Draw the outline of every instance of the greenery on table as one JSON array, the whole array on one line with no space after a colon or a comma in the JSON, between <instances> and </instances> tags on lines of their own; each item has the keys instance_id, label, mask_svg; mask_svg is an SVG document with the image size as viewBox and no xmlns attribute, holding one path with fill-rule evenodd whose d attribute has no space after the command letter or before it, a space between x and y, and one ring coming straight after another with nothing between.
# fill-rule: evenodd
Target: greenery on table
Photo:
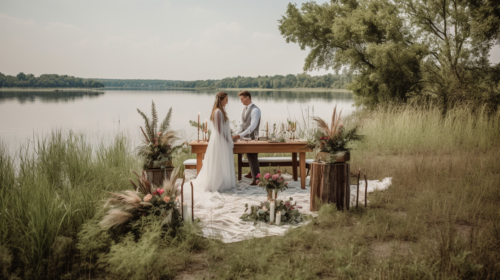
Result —
<instances>
[{"instance_id":1,"label":"greenery on table","mask_svg":"<svg viewBox=\"0 0 500 280\"><path fill-rule=\"evenodd\" d=\"M280 200L275 200L275 209L274 213L281 212L281 224L288 224L295 225L304 220L301 214L298 209L302 208L301 206L297 206L295 201L292 205L293 198L291 197L287 201ZM246 213L249 209L248 204L245 204L245 213L239 218L245 221L254 221L254 225L259 221L267 223L270 223L270 201L266 202L262 202L259 206L250 206L250 212ZM277 224L274 221L273 224ZM276 218L273 220L276 221Z\"/></svg>"},{"instance_id":2,"label":"greenery on table","mask_svg":"<svg viewBox=\"0 0 500 280\"><path fill-rule=\"evenodd\" d=\"M141 111L137 109L138 113L142 116L145 122L145 130L141 127L144 138L143 143L136 148L137 153L143 160L143 169L152 168L159 168L172 167L171 162L174 152L183 147L187 143L183 143L179 145L174 145L176 141L181 139L177 136L177 132L170 129L170 125L172 113L172 108L170 108L166 116L158 128L157 126L158 120L157 113L154 101L152 103L151 110L152 118L150 119Z\"/></svg>"}]
</instances>

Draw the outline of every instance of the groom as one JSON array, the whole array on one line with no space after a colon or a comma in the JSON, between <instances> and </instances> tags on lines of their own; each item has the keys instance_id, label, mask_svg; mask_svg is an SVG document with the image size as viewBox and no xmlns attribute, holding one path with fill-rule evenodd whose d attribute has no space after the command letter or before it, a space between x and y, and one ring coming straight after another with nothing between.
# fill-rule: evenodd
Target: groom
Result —
<instances>
[{"instance_id":1,"label":"groom","mask_svg":"<svg viewBox=\"0 0 500 280\"><path fill-rule=\"evenodd\" d=\"M242 104L245 106L242 112L242 118L238 126L236 134L233 139L237 140L244 137L247 138L255 139L254 133L259 131L261 115L261 111L256 105L252 103L251 98L251 93L247 91L243 91L238 94ZM251 172L245 176L245 177L254 179L250 185L257 185L256 181L256 177L260 172L258 157L258 153L247 153L247 156Z\"/></svg>"}]
</instances>

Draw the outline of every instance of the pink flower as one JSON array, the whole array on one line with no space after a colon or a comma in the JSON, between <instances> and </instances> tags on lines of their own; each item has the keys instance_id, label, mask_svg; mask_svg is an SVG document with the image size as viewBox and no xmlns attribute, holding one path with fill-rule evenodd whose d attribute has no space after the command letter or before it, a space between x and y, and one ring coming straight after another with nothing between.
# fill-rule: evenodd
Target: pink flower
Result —
<instances>
[{"instance_id":1,"label":"pink flower","mask_svg":"<svg viewBox=\"0 0 500 280\"><path fill-rule=\"evenodd\" d=\"M159 192L155 191L151 194L154 195L158 195L158 193Z\"/></svg>"},{"instance_id":2,"label":"pink flower","mask_svg":"<svg viewBox=\"0 0 500 280\"><path fill-rule=\"evenodd\" d=\"M279 170L276 171L278 172L276 173L281 174L281 171Z\"/></svg>"},{"instance_id":3,"label":"pink flower","mask_svg":"<svg viewBox=\"0 0 500 280\"><path fill-rule=\"evenodd\" d=\"M171 198L168 196L166 196L162 199L167 203L169 202Z\"/></svg>"},{"instance_id":4,"label":"pink flower","mask_svg":"<svg viewBox=\"0 0 500 280\"><path fill-rule=\"evenodd\" d=\"M330 137L326 137L326 140L329 141L330 139Z\"/></svg>"},{"instance_id":5,"label":"pink flower","mask_svg":"<svg viewBox=\"0 0 500 280\"><path fill-rule=\"evenodd\" d=\"M268 180L269 180L269 179L271 175L270 173L266 173L264 176L265 179Z\"/></svg>"},{"instance_id":6,"label":"pink flower","mask_svg":"<svg viewBox=\"0 0 500 280\"><path fill-rule=\"evenodd\" d=\"M156 190L160 195L164 193L164 190L159 188Z\"/></svg>"},{"instance_id":7,"label":"pink flower","mask_svg":"<svg viewBox=\"0 0 500 280\"><path fill-rule=\"evenodd\" d=\"M320 140L324 140L326 138L322 136L321 138L320 136Z\"/></svg>"},{"instance_id":8,"label":"pink flower","mask_svg":"<svg viewBox=\"0 0 500 280\"><path fill-rule=\"evenodd\" d=\"M340 124L339 128L342 128L343 126L343 124Z\"/></svg>"},{"instance_id":9,"label":"pink flower","mask_svg":"<svg viewBox=\"0 0 500 280\"><path fill-rule=\"evenodd\" d=\"M301 206L300 206L296 206L300 209L304 208Z\"/></svg>"},{"instance_id":10,"label":"pink flower","mask_svg":"<svg viewBox=\"0 0 500 280\"><path fill-rule=\"evenodd\" d=\"M158 132L158 136L161 136L162 133L160 132Z\"/></svg>"},{"instance_id":11,"label":"pink flower","mask_svg":"<svg viewBox=\"0 0 500 280\"><path fill-rule=\"evenodd\" d=\"M272 176L272 180L277 181L279 177L279 174L275 174Z\"/></svg>"},{"instance_id":12,"label":"pink flower","mask_svg":"<svg viewBox=\"0 0 500 280\"><path fill-rule=\"evenodd\" d=\"M152 197L152 195L151 194L147 194L144 198L143 200L146 202L148 202Z\"/></svg>"},{"instance_id":13,"label":"pink flower","mask_svg":"<svg viewBox=\"0 0 500 280\"><path fill-rule=\"evenodd\" d=\"M256 178L260 178L261 177L260 173L258 174L257 174Z\"/></svg>"},{"instance_id":14,"label":"pink flower","mask_svg":"<svg viewBox=\"0 0 500 280\"><path fill-rule=\"evenodd\" d=\"M288 184L288 182L287 182L283 185L287 186Z\"/></svg>"},{"instance_id":15,"label":"pink flower","mask_svg":"<svg viewBox=\"0 0 500 280\"><path fill-rule=\"evenodd\" d=\"M261 182L258 180L256 180L256 183L259 184Z\"/></svg>"}]
</instances>

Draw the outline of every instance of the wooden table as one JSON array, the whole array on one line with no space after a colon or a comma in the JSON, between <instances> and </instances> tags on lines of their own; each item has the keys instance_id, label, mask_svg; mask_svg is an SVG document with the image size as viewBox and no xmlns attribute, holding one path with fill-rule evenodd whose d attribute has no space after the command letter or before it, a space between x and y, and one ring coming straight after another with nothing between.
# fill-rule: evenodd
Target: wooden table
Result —
<instances>
[{"instance_id":1,"label":"wooden table","mask_svg":"<svg viewBox=\"0 0 500 280\"><path fill-rule=\"evenodd\" d=\"M277 143L269 143L265 141L239 141L234 143L233 153L240 155L246 153L292 153L292 158L296 164L297 153L299 153L299 165L301 177L301 188L304 189L305 187L306 162L305 164L306 152L313 151L305 147L306 142ZM199 173L201 169L203 159L209 142L197 141L196 140L188 144L191 146L191 152L197 154L197 172ZM296 165L292 168L297 168Z\"/></svg>"}]
</instances>

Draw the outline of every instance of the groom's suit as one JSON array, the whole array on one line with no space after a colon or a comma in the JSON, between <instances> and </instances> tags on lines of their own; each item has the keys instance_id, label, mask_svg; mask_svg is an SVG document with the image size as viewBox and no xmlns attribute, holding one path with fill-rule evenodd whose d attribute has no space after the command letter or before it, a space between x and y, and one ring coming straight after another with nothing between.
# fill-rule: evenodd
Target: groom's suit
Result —
<instances>
[{"instance_id":1,"label":"groom's suit","mask_svg":"<svg viewBox=\"0 0 500 280\"><path fill-rule=\"evenodd\" d=\"M255 139L254 132L258 132L260 127L261 113L259 108L255 104L251 103L244 107L242 113L242 118L238 128L237 134L242 138L248 138ZM257 175L260 171L257 153L248 153L247 156L253 180L255 180Z\"/></svg>"}]
</instances>

